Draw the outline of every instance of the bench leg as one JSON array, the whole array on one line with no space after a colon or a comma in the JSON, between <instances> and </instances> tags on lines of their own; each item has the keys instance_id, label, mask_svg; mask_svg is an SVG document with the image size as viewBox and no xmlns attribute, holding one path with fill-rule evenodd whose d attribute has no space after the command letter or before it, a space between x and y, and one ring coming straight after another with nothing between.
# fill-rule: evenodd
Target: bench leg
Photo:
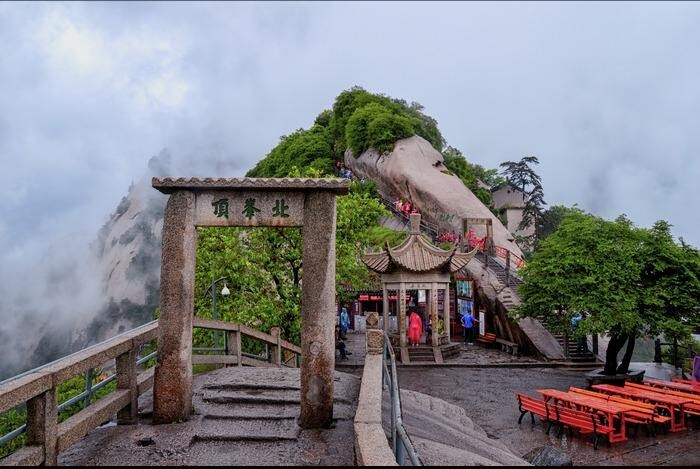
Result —
<instances>
[{"instance_id":1,"label":"bench leg","mask_svg":"<svg viewBox=\"0 0 700 469\"><path fill-rule=\"evenodd\" d=\"M595 434L594 435L594 450L597 450L598 446L599 439L599 435L597 433Z\"/></svg>"},{"instance_id":2,"label":"bench leg","mask_svg":"<svg viewBox=\"0 0 700 469\"><path fill-rule=\"evenodd\" d=\"M550 433L551 428L553 424L550 420L550 422L548 424L547 428L545 433L547 434L545 435L549 435Z\"/></svg>"},{"instance_id":3,"label":"bench leg","mask_svg":"<svg viewBox=\"0 0 700 469\"><path fill-rule=\"evenodd\" d=\"M518 424L521 424L522 418L523 420L524 415L528 413L528 411L521 411L521 414L518 420Z\"/></svg>"}]
</instances>

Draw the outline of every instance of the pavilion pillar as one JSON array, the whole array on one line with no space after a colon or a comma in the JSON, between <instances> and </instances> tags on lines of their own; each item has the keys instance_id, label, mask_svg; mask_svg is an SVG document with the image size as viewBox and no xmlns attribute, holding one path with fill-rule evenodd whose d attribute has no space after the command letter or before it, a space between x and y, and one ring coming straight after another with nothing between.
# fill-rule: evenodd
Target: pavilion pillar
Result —
<instances>
[{"instance_id":1,"label":"pavilion pillar","mask_svg":"<svg viewBox=\"0 0 700 469\"><path fill-rule=\"evenodd\" d=\"M388 291L386 283L382 283L383 305L383 328L384 332L388 335L390 331L389 326L389 306Z\"/></svg>"},{"instance_id":2,"label":"pavilion pillar","mask_svg":"<svg viewBox=\"0 0 700 469\"><path fill-rule=\"evenodd\" d=\"M406 347L407 345L406 321L406 308L405 299L406 293L405 284L401 281L397 297L399 318L398 316L400 339L400 347Z\"/></svg>"},{"instance_id":3,"label":"pavilion pillar","mask_svg":"<svg viewBox=\"0 0 700 469\"><path fill-rule=\"evenodd\" d=\"M449 282L445 284L444 300L443 304L444 310L444 315L445 331L447 338L447 343L450 344L451 342L451 338L450 310L451 305L450 300L451 300L450 295Z\"/></svg>"},{"instance_id":4,"label":"pavilion pillar","mask_svg":"<svg viewBox=\"0 0 700 469\"><path fill-rule=\"evenodd\" d=\"M429 293L430 314L430 318L431 326L433 331L432 338L432 346L439 346L438 319L438 284L433 282L432 287Z\"/></svg>"}]
</instances>

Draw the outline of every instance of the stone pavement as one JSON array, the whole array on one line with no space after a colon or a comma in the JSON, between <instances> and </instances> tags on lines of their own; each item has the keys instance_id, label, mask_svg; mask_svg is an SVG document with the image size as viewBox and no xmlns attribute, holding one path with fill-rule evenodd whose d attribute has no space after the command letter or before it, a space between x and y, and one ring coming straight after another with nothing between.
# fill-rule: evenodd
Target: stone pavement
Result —
<instances>
[{"instance_id":1,"label":"stone pavement","mask_svg":"<svg viewBox=\"0 0 700 469\"><path fill-rule=\"evenodd\" d=\"M140 401L142 424L130 426L109 426L98 428L59 456L59 465L326 465L354 465L353 438L353 421L360 384L360 378L344 373L336 373L334 381L334 428L325 430L303 430L296 424L300 408L299 369L279 368L230 367L195 376L193 401L196 412L188 422L153 426L150 422L151 402L147 398Z\"/></svg>"},{"instance_id":2,"label":"stone pavement","mask_svg":"<svg viewBox=\"0 0 700 469\"><path fill-rule=\"evenodd\" d=\"M459 357L454 357L445 361L444 365L437 365L433 363L420 363L409 365L422 367L429 366L506 366L546 366L550 364L527 356L515 357L496 348L488 348L477 345L468 345L461 343L461 351ZM340 360L340 353L336 351L336 369L343 370L363 366L366 349L364 332L349 331L345 342L348 351L353 353L345 360ZM406 366L397 362L398 367Z\"/></svg>"},{"instance_id":3,"label":"stone pavement","mask_svg":"<svg viewBox=\"0 0 700 469\"><path fill-rule=\"evenodd\" d=\"M664 434L660 432L653 438L640 429L637 436L609 448L603 443L597 450L593 450L592 437L569 436L566 432L558 438L554 430L548 436L537 418L534 426L527 416L520 425L516 422L520 414L514 392L522 392L537 397L536 389L551 388L566 390L571 386L586 387L585 371L553 368L487 368L445 367L421 368L401 367L398 371L400 389L420 392L442 399L463 409L466 415L485 431L487 435L503 444L519 457L544 446L553 446L570 456L574 465L615 465L636 466L659 465L700 465L700 448L698 431L700 420L696 418L692 427L686 432Z\"/></svg>"}]
</instances>

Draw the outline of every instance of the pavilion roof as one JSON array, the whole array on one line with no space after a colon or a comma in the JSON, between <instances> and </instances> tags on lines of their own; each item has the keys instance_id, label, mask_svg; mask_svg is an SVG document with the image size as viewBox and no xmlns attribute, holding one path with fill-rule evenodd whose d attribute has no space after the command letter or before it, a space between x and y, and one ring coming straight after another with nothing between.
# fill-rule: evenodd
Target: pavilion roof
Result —
<instances>
[{"instance_id":1,"label":"pavilion roof","mask_svg":"<svg viewBox=\"0 0 700 469\"><path fill-rule=\"evenodd\" d=\"M411 214L411 222L413 227L410 236L399 245L393 248L387 244L381 252L365 254L362 260L370 269L378 273L387 273L401 269L413 272L428 272L436 270L455 272L466 266L475 254L476 250L466 253L457 253L457 246L450 250L444 250L433 245L421 234L417 227L420 222L420 215Z\"/></svg>"}]
</instances>

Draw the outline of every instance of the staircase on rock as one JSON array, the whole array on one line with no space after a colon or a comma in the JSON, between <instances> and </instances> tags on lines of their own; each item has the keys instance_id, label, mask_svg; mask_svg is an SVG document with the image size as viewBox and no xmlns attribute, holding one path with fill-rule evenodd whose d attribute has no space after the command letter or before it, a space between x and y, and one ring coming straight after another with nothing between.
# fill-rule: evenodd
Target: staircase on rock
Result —
<instances>
[{"instance_id":1,"label":"staircase on rock","mask_svg":"<svg viewBox=\"0 0 700 469\"><path fill-rule=\"evenodd\" d=\"M569 361L576 363L581 363L594 364L598 362L597 358L591 351L587 350L577 351L577 340L569 337L567 345L564 333L558 332L552 332L543 316L536 317L544 327L548 330L561 346L565 353L568 352Z\"/></svg>"}]
</instances>

